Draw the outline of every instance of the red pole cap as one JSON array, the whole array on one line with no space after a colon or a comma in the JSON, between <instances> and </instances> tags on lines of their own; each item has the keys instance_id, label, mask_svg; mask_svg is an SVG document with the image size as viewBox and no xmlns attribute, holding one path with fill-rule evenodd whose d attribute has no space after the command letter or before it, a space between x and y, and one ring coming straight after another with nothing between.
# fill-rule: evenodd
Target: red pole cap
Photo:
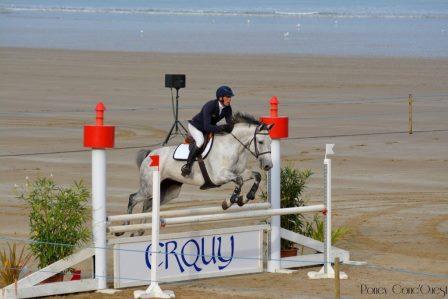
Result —
<instances>
[{"instance_id":1,"label":"red pole cap","mask_svg":"<svg viewBox=\"0 0 448 299\"><path fill-rule=\"evenodd\" d=\"M101 102L99 102L96 106L95 110L96 112L96 126L103 126L104 114L105 109L106 111L104 104Z\"/></svg>"},{"instance_id":2,"label":"red pole cap","mask_svg":"<svg viewBox=\"0 0 448 299\"><path fill-rule=\"evenodd\" d=\"M115 126L103 126L104 116L104 112L106 109L103 103L99 102L96 106L95 110L96 112L96 125L84 125L84 147L94 148L98 149L113 148L114 146L114 140Z\"/></svg>"},{"instance_id":3,"label":"red pole cap","mask_svg":"<svg viewBox=\"0 0 448 299\"><path fill-rule=\"evenodd\" d=\"M278 104L279 102L276 96L273 96L270 100L270 116L273 117L278 117Z\"/></svg>"},{"instance_id":4,"label":"red pole cap","mask_svg":"<svg viewBox=\"0 0 448 299\"><path fill-rule=\"evenodd\" d=\"M266 124L275 124L270 131L270 138L275 139L288 138L288 124L289 122L287 117L278 116L278 106L279 102L277 97L273 96L270 100L270 116L261 116L260 121Z\"/></svg>"}]
</instances>

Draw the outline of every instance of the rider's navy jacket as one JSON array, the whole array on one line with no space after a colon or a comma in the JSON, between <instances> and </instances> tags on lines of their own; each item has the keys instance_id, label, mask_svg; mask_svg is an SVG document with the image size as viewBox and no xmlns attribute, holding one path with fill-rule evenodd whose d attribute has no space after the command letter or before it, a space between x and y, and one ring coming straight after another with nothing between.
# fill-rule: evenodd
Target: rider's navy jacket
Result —
<instances>
[{"instance_id":1,"label":"rider's navy jacket","mask_svg":"<svg viewBox=\"0 0 448 299\"><path fill-rule=\"evenodd\" d=\"M199 113L192 118L189 122L190 123L199 130L205 133L211 132L218 133L222 131L220 127L216 125L221 119L225 118L227 124L231 124L232 112L232 108L229 106L224 106L220 115L219 112L219 103L217 99L208 102L204 105Z\"/></svg>"}]
</instances>

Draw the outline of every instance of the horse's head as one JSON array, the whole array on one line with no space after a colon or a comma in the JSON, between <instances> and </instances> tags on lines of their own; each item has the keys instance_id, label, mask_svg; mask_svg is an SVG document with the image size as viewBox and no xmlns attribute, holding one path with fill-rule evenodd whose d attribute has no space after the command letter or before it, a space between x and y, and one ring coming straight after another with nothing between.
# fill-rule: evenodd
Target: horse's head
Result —
<instances>
[{"instance_id":1,"label":"horse's head","mask_svg":"<svg viewBox=\"0 0 448 299\"><path fill-rule=\"evenodd\" d=\"M260 163L260 168L266 171L270 170L273 165L271 157L271 143L272 141L269 135L269 132L273 125L260 124L257 128L255 132L254 139L254 144L255 154L257 159Z\"/></svg>"},{"instance_id":2,"label":"horse's head","mask_svg":"<svg viewBox=\"0 0 448 299\"><path fill-rule=\"evenodd\" d=\"M270 170L272 168L271 149L271 143L272 141L269 135L269 131L273 125L267 125L260 122L250 115L238 112L234 115L233 120L233 125L240 124L245 124L245 128L243 135L247 136L239 136L241 140L234 136L260 163L260 168L266 171Z\"/></svg>"}]
</instances>

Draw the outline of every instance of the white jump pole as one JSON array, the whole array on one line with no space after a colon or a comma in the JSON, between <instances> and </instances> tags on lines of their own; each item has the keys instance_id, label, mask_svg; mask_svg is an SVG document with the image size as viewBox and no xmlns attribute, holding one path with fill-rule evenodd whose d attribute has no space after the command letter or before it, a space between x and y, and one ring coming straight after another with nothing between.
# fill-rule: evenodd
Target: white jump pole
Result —
<instances>
[{"instance_id":1,"label":"white jump pole","mask_svg":"<svg viewBox=\"0 0 448 299\"><path fill-rule=\"evenodd\" d=\"M106 148L113 148L114 144L114 136L115 128L112 126L104 126L103 123L105 107L100 101L96 106L96 125L88 125L84 126L84 146L92 149L92 222L93 238L95 250L95 277L98 282L97 289L102 290L107 289L107 252L106 229L107 228L106 217Z\"/></svg>"},{"instance_id":2,"label":"white jump pole","mask_svg":"<svg viewBox=\"0 0 448 299\"><path fill-rule=\"evenodd\" d=\"M181 224L201 223L202 222L218 221L236 219L245 219L263 217L270 217L283 215L296 214L310 212L316 212L325 211L325 205L314 205L312 206L297 207L285 208L271 209L254 211L246 211L231 213L226 213L210 215L200 215L180 217L167 218L161 219L162 226Z\"/></svg>"},{"instance_id":3,"label":"white jump pole","mask_svg":"<svg viewBox=\"0 0 448 299\"><path fill-rule=\"evenodd\" d=\"M158 281L157 269L158 261L157 263L159 252L159 245L160 205L160 181L159 160L159 156L155 155L150 156L151 160L150 165L153 170L153 190L152 211L153 215L152 220L151 254L151 282L148 288L144 291L138 290L134 292L134 298L174 298L175 296L173 291L163 291L160 287Z\"/></svg>"},{"instance_id":4,"label":"white jump pole","mask_svg":"<svg viewBox=\"0 0 448 299\"><path fill-rule=\"evenodd\" d=\"M106 166L106 151L103 149L92 149L92 186L96 186L92 190L92 218L93 238L95 249L95 276L98 280L98 288L99 290L107 288L107 254L106 249L107 245L106 240Z\"/></svg>"},{"instance_id":5,"label":"white jump pole","mask_svg":"<svg viewBox=\"0 0 448 299\"><path fill-rule=\"evenodd\" d=\"M334 154L333 149L334 144L326 144L326 152L324 160L324 185L325 199L326 211L324 225L324 263L323 267L324 269L324 273L328 275L331 270L333 270L331 266L331 248L332 244L331 239L331 220L332 211L331 202L331 189L332 191L331 180L332 169L331 166L331 159L327 158L330 155Z\"/></svg>"},{"instance_id":6,"label":"white jump pole","mask_svg":"<svg viewBox=\"0 0 448 299\"><path fill-rule=\"evenodd\" d=\"M263 116L260 120L264 123L274 125L270 132L270 137L272 138L271 149L271 157L273 165L268 176L269 177L268 184L268 192L272 210L273 209L280 209L280 188L281 162L280 139L288 137L288 118L286 117L278 116L278 101L277 97L272 97L270 101L270 116ZM271 217L270 243L269 260L267 270L270 272L279 272L281 267L281 259L280 250L281 234L280 236L281 223L279 214Z\"/></svg>"},{"instance_id":7,"label":"white jump pole","mask_svg":"<svg viewBox=\"0 0 448 299\"><path fill-rule=\"evenodd\" d=\"M280 209L280 175L281 169L280 146L280 140L273 139L271 145L271 155L273 166L270 172L270 202L273 209ZM271 221L270 242L270 260L268 264L268 272L274 272L278 271L281 267L281 254L280 256L281 248L281 238L280 234L281 224L280 215L276 215L271 217Z\"/></svg>"},{"instance_id":8,"label":"white jump pole","mask_svg":"<svg viewBox=\"0 0 448 299\"><path fill-rule=\"evenodd\" d=\"M159 214L161 218L189 216L194 216L207 214L218 214L219 212L223 213L222 207L206 207L208 208L189 209L181 210L165 211L161 211ZM152 228L152 223L133 224L127 225L112 225L111 226L109 222L108 230L109 233L118 233L135 231L142 230L148 230ZM230 214L243 211L250 211L261 210L270 208L270 203L256 203L254 204L248 204L241 207L237 206L233 206L226 210L225 209L225 213ZM152 218L147 216L148 213L143 213L134 217L126 217L129 216L134 216L134 214L121 215L111 216L107 219L110 221L145 219ZM146 217L141 217L140 215L144 216ZM115 217L111 219L110 217Z\"/></svg>"},{"instance_id":9,"label":"white jump pole","mask_svg":"<svg viewBox=\"0 0 448 299\"><path fill-rule=\"evenodd\" d=\"M240 212L238 211L253 210L268 209L271 207L269 203L265 202L259 203L247 204L241 207L236 205L232 206L228 209L224 211L221 206L217 207L201 207L189 209L171 210L160 211L160 217L175 217L196 215L200 215L221 213L226 212L224 213ZM137 213L135 214L128 214L108 216L108 222L124 221L139 220L148 219L152 218L152 213Z\"/></svg>"},{"instance_id":10,"label":"white jump pole","mask_svg":"<svg viewBox=\"0 0 448 299\"><path fill-rule=\"evenodd\" d=\"M335 274L334 270L331 265L332 261L332 257L331 250L332 249L331 234L332 230L331 225L332 204L331 206L332 198L332 184L331 186L332 176L331 159L327 157L334 154L333 148L335 144L326 144L326 152L324 162L324 199L326 210L324 224L324 256L323 267L318 271L312 271L308 272L308 278L313 279L334 278ZM348 279L346 273L340 271L340 279Z\"/></svg>"}]
</instances>

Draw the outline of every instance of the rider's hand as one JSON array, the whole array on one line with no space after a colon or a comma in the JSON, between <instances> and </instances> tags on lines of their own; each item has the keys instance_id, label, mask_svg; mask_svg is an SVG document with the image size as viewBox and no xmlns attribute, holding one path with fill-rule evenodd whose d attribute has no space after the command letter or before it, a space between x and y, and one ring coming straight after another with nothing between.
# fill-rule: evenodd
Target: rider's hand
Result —
<instances>
[{"instance_id":1,"label":"rider's hand","mask_svg":"<svg viewBox=\"0 0 448 299\"><path fill-rule=\"evenodd\" d=\"M233 125L231 124L225 124L220 126L221 130L227 133L228 133L232 132L233 128Z\"/></svg>"}]
</instances>

